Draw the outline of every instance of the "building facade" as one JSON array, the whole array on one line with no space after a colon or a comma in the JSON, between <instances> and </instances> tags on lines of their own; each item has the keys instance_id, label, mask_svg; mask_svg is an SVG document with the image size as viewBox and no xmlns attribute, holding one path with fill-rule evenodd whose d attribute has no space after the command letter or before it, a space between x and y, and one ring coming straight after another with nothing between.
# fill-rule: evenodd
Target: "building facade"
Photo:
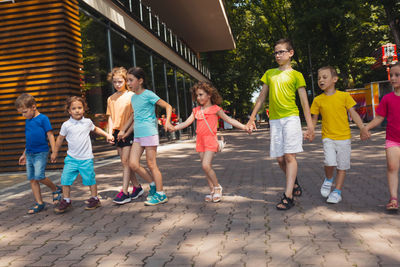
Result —
<instances>
[{"instance_id":1,"label":"building facade","mask_svg":"<svg viewBox=\"0 0 400 267\"><path fill-rule=\"evenodd\" d=\"M99 127L106 127L105 122L106 100L114 92L111 84L106 81L106 76L113 67L120 66L127 68L134 66L140 66L147 72L148 88L175 107L181 119L185 120L190 114L193 105L189 89L197 80L208 80L212 78L207 68L201 63L200 52L233 49L235 45L225 13L222 1L212 0L197 1L193 0L154 1L126 0L8 0L0 3L0 172L24 170L17 163L25 145L24 120L15 110L14 101L23 92L31 93L37 99L39 111L49 116L56 135L62 123L69 118L64 110L65 99L71 95L84 95L89 105L89 115ZM61 168L62 164L48 164L49 168Z\"/></svg>"}]
</instances>

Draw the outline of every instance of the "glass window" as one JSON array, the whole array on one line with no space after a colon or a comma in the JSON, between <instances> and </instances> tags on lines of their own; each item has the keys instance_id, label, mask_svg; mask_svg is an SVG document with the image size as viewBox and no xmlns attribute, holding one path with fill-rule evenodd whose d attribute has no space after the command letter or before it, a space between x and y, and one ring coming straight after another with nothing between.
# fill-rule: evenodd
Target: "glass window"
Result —
<instances>
[{"instance_id":1,"label":"glass window","mask_svg":"<svg viewBox=\"0 0 400 267\"><path fill-rule=\"evenodd\" d=\"M128 69L133 65L132 48L132 43L131 41L126 39L126 37L121 34L111 30L111 45L112 49L113 67L124 67Z\"/></svg>"},{"instance_id":2,"label":"glass window","mask_svg":"<svg viewBox=\"0 0 400 267\"><path fill-rule=\"evenodd\" d=\"M169 96L168 100L169 104L173 107L177 107L177 96L175 82L175 77L174 68L167 64L166 70L167 74L167 78L168 96Z\"/></svg>"},{"instance_id":3,"label":"glass window","mask_svg":"<svg viewBox=\"0 0 400 267\"><path fill-rule=\"evenodd\" d=\"M106 112L106 103L108 96L112 93L110 85L106 80L107 73L109 68L108 55L106 27L102 22L89 15L84 11L80 9L80 22L82 35L85 38L82 38L83 60L83 81L82 92L86 97L87 102L89 106L89 112L94 115L104 113Z\"/></svg>"},{"instance_id":4,"label":"glass window","mask_svg":"<svg viewBox=\"0 0 400 267\"><path fill-rule=\"evenodd\" d=\"M146 75L146 82L147 88L145 89L153 90L152 77L150 58L150 53L140 45L135 45L136 61L136 66L141 67L144 71Z\"/></svg>"},{"instance_id":5,"label":"glass window","mask_svg":"<svg viewBox=\"0 0 400 267\"><path fill-rule=\"evenodd\" d=\"M140 21L141 17L140 13L141 11L140 12L141 6L141 4L139 0L132 0L131 7L132 5L132 13L137 20Z\"/></svg>"}]
</instances>

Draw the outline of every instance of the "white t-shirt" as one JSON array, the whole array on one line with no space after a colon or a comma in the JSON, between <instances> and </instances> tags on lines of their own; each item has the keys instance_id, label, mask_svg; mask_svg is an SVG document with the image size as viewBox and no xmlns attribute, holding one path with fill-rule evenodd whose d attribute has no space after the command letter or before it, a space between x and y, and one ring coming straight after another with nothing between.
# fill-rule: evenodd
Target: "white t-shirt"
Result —
<instances>
[{"instance_id":1,"label":"white t-shirt","mask_svg":"<svg viewBox=\"0 0 400 267\"><path fill-rule=\"evenodd\" d=\"M76 120L71 117L70 119L62 124L60 132L60 135L65 136L68 143L68 147L67 154L72 157L79 160L83 160L90 159L94 158L92 151L92 148L90 136L90 132L94 130L95 126L91 120L83 117L81 120Z\"/></svg>"}]
</instances>

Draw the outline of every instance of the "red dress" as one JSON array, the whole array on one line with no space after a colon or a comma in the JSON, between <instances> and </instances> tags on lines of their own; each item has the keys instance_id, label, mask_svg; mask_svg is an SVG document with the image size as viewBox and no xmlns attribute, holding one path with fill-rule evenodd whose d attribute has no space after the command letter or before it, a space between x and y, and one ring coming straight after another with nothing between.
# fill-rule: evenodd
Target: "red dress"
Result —
<instances>
[{"instance_id":1,"label":"red dress","mask_svg":"<svg viewBox=\"0 0 400 267\"><path fill-rule=\"evenodd\" d=\"M218 151L218 144L216 140L216 136L218 124L218 117L217 112L222 108L216 105L214 105L207 108L203 109L203 112L208 124L213 132L210 131L207 125L204 120L201 110L201 105L193 109L193 113L197 121L197 125L196 134L197 135L196 142L196 151L199 152L211 151L216 152Z\"/></svg>"}]
</instances>

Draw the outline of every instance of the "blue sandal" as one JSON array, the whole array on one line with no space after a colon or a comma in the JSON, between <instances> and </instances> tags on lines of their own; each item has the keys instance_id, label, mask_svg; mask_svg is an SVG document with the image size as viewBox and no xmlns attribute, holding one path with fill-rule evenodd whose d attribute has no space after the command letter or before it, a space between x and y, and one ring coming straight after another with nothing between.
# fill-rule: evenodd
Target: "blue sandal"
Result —
<instances>
[{"instance_id":1,"label":"blue sandal","mask_svg":"<svg viewBox=\"0 0 400 267\"><path fill-rule=\"evenodd\" d=\"M60 186L56 186L57 188L57 190L53 192L52 191L53 199L53 203L56 204L62 199L62 188Z\"/></svg>"},{"instance_id":2,"label":"blue sandal","mask_svg":"<svg viewBox=\"0 0 400 267\"><path fill-rule=\"evenodd\" d=\"M45 203L41 204L36 203L35 206L29 209L28 214L35 214L41 212L43 209L44 211L45 206Z\"/></svg>"}]
</instances>

